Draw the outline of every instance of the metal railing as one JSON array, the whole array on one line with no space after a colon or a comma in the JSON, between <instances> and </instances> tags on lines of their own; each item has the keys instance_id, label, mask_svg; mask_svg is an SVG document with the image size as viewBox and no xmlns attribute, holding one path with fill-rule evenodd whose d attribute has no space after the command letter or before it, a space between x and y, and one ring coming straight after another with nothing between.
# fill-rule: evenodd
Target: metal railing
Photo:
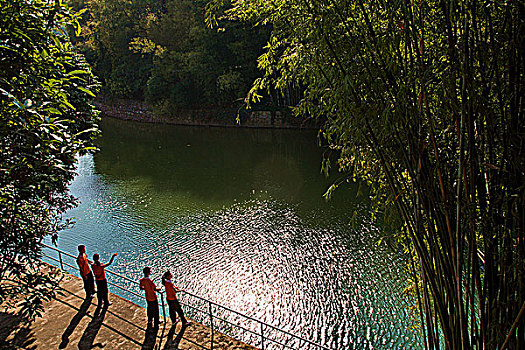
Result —
<instances>
[{"instance_id":1,"label":"metal railing","mask_svg":"<svg viewBox=\"0 0 525 350\"><path fill-rule=\"evenodd\" d=\"M208 325L211 331L210 350L214 350L214 343L215 331L220 331L225 334L230 335L255 346L259 346L262 350L283 349L305 349L332 350L327 347L274 326L226 307L187 291L182 291L185 300L187 297L197 300L193 304L180 300L181 304L192 310L192 318L199 318L195 320L205 325L209 321ZM63 261L63 256L71 258L76 260L77 257L59 249L43 243L40 244L45 248L53 250L58 253L58 258L54 257L43 252L43 256L58 263L60 268L65 271L65 266L78 270L77 266L69 264ZM108 281L108 284L142 299L146 297L126 287ZM122 275L106 268L106 272L119 278L138 286L139 282ZM165 323L166 317L164 297L164 293L161 291L160 296ZM239 322L237 323L226 317L225 314L233 315ZM248 334L248 339L243 339L238 336L246 338L245 334ZM199 313L204 316L198 317Z\"/></svg>"}]
</instances>

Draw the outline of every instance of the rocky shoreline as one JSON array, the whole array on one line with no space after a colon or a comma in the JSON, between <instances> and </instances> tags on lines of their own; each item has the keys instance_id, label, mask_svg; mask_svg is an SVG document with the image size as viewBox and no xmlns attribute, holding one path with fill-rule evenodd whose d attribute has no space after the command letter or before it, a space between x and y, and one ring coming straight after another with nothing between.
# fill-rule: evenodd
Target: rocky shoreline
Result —
<instances>
[{"instance_id":1,"label":"rocky shoreline","mask_svg":"<svg viewBox=\"0 0 525 350\"><path fill-rule=\"evenodd\" d=\"M104 115L124 120L131 120L140 122L164 124L201 126L236 127L264 128L307 129L314 129L318 127L316 121L312 118L306 119L293 116L280 110L258 110L244 111L240 114L236 108L197 109L189 110L174 110L169 116L156 114L151 106L142 101L126 99L119 99L103 97L97 97L94 104ZM240 115L240 123L237 122L237 115Z\"/></svg>"}]
</instances>

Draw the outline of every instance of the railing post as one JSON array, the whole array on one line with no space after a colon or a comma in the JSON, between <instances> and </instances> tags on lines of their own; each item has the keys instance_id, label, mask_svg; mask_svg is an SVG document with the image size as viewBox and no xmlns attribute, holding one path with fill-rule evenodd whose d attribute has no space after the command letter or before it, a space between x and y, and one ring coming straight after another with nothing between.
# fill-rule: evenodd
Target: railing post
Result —
<instances>
[{"instance_id":1,"label":"railing post","mask_svg":"<svg viewBox=\"0 0 525 350\"><path fill-rule=\"evenodd\" d=\"M265 343L266 338L265 333L265 328L270 329L269 333L280 332L299 340L299 345L303 344L308 344L310 347L313 346L320 350L331 350L329 348L275 327L264 322L242 314L219 304L216 304L211 301L188 292L184 292L208 304L208 311L210 319L211 337L210 350L214 350L214 338L213 303L217 309L220 308L227 311L232 312L253 322L258 322L260 326L260 342L261 350L267 349ZM68 253L42 243L41 244L45 247L58 252L58 260L50 255L43 255L50 258L55 262L58 261L62 270L64 270L63 253L67 257L74 259L77 257ZM138 284L138 282L112 271L108 270L106 271L118 277L136 284ZM166 315L165 308L164 293L161 292L163 315L166 323ZM116 285L119 288L141 298L142 296L127 288ZM268 342L275 342L283 347L287 347L285 344L280 344L270 337ZM248 331L254 336L257 336L257 329ZM228 323L239 328L240 326L225 320ZM197 308L198 311L204 313L207 311ZM243 330L248 330L246 329L241 327Z\"/></svg>"},{"instance_id":2,"label":"railing post","mask_svg":"<svg viewBox=\"0 0 525 350\"><path fill-rule=\"evenodd\" d=\"M65 270L64 269L62 258L62 255L60 250L58 250L59 256L59 258L61 270Z\"/></svg>"},{"instance_id":3,"label":"railing post","mask_svg":"<svg viewBox=\"0 0 525 350\"><path fill-rule=\"evenodd\" d=\"M265 348L264 341L265 337L264 339L263 327L264 327L262 322L259 322L260 324L261 343L261 349L264 350Z\"/></svg>"},{"instance_id":4,"label":"railing post","mask_svg":"<svg viewBox=\"0 0 525 350\"><path fill-rule=\"evenodd\" d=\"M166 323L165 305L164 300L164 293L161 292L161 298L163 313L163 315L164 321L162 322Z\"/></svg>"},{"instance_id":5,"label":"railing post","mask_svg":"<svg viewBox=\"0 0 525 350\"><path fill-rule=\"evenodd\" d=\"M211 335L211 345L210 349L213 350L214 332L213 319L212 310L212 306L211 301L208 300L209 308L210 321Z\"/></svg>"}]
</instances>

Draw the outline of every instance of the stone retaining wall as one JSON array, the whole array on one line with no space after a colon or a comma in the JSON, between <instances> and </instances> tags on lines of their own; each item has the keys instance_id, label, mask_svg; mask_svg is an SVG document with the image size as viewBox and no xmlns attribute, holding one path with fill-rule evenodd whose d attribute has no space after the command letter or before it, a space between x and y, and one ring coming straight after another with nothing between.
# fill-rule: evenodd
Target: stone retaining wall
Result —
<instances>
[{"instance_id":1,"label":"stone retaining wall","mask_svg":"<svg viewBox=\"0 0 525 350\"><path fill-rule=\"evenodd\" d=\"M175 110L168 116L159 116L154 113L153 108L144 102L140 101L123 99L113 99L102 97L98 97L95 102L95 106L105 115L124 120L132 120L141 122L183 125L217 126L236 127L271 128L281 128L308 129L317 128L316 120L296 117L279 110L272 111L266 110L254 110L240 113L240 125L237 121L238 110L231 108L199 109L189 110Z\"/></svg>"}]
</instances>

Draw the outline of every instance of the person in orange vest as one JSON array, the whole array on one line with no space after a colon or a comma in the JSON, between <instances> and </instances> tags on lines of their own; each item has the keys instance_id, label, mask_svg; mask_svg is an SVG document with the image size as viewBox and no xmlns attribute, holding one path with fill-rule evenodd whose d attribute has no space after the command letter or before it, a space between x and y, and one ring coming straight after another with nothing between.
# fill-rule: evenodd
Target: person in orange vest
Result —
<instances>
[{"instance_id":1,"label":"person in orange vest","mask_svg":"<svg viewBox=\"0 0 525 350\"><path fill-rule=\"evenodd\" d=\"M160 290L149 277L151 273L150 267L146 267L143 269L144 277L140 281L140 289L145 291L147 305L148 327L151 326L153 320L156 328L159 324L159 309L157 297L156 292Z\"/></svg>"},{"instance_id":2,"label":"person in orange vest","mask_svg":"<svg viewBox=\"0 0 525 350\"><path fill-rule=\"evenodd\" d=\"M99 254L94 254L93 258L94 262L91 265L91 267L95 276L98 291L97 295L99 307L103 301L105 307L112 305L112 304L108 299L108 288L106 276L105 271L105 267L111 265L114 259L117 255L117 253L114 253L111 258L109 262L105 264L102 264L99 259Z\"/></svg>"},{"instance_id":3,"label":"person in orange vest","mask_svg":"<svg viewBox=\"0 0 525 350\"><path fill-rule=\"evenodd\" d=\"M181 292L182 290L175 286L171 280L173 276L169 270L163 274L162 278L162 282L165 288L166 293L166 297L169 308L169 312L172 323L174 325L177 323L176 318L176 314L178 314L181 320L183 328L191 324L191 323L186 320L184 313L179 302L177 298L176 292Z\"/></svg>"},{"instance_id":4,"label":"person in orange vest","mask_svg":"<svg viewBox=\"0 0 525 350\"><path fill-rule=\"evenodd\" d=\"M79 245L78 248L79 254L76 261L79 267L81 278L82 276L85 291L86 293L86 298L93 298L95 295L94 277L89 265L84 245Z\"/></svg>"}]
</instances>

